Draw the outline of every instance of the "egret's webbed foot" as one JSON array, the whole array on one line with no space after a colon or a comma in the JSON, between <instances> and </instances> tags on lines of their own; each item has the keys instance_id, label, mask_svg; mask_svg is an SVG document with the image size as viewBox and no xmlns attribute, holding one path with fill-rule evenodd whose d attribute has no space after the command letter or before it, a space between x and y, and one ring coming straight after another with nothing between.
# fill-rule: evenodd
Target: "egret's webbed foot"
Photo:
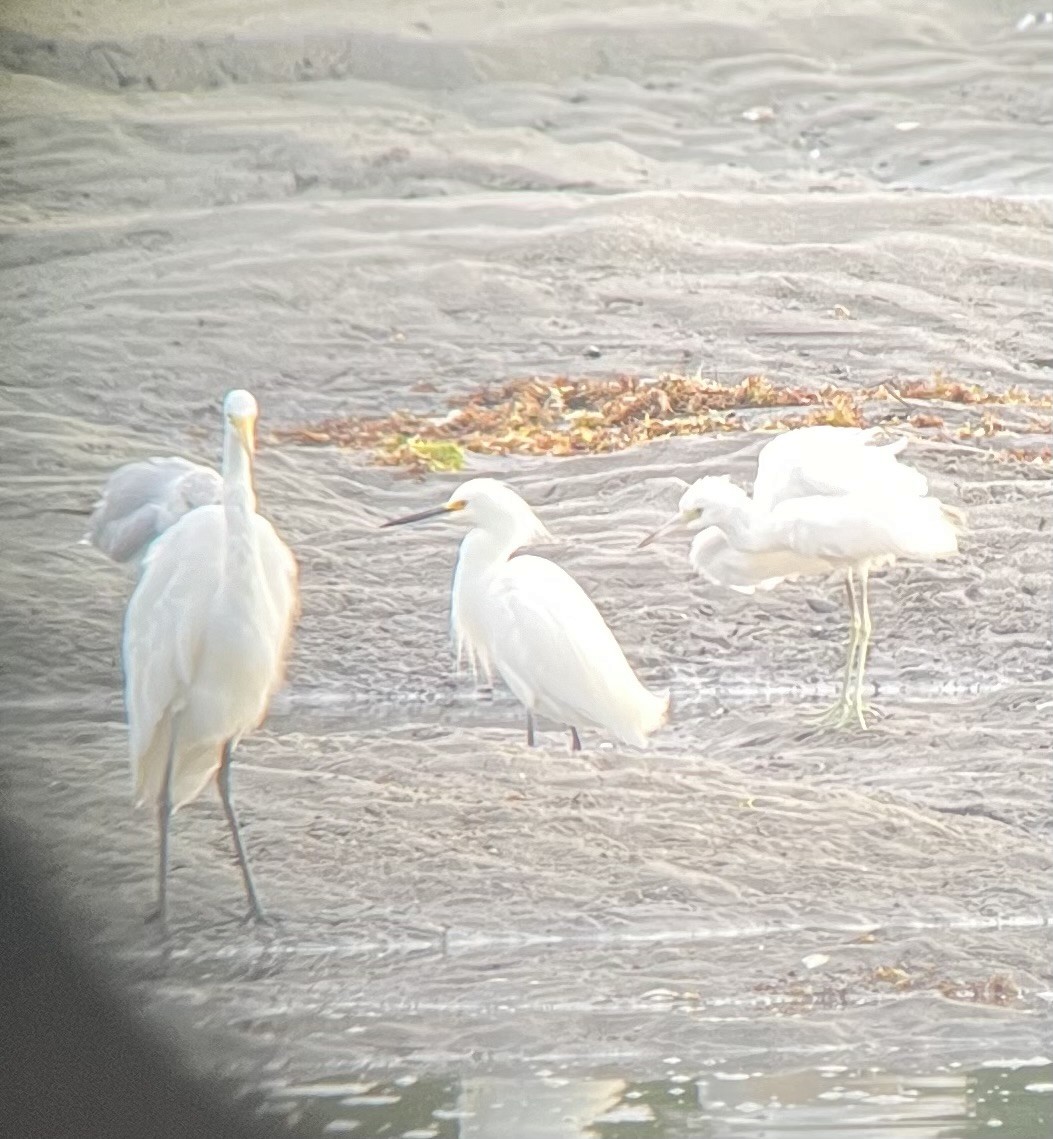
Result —
<instances>
[{"instance_id":1,"label":"egret's webbed foot","mask_svg":"<svg viewBox=\"0 0 1053 1139\"><path fill-rule=\"evenodd\" d=\"M167 916L159 904L149 911L144 918L144 925L156 925L162 933L167 934Z\"/></svg>"},{"instance_id":2,"label":"egret's webbed foot","mask_svg":"<svg viewBox=\"0 0 1053 1139\"><path fill-rule=\"evenodd\" d=\"M866 717L883 718L886 714L880 707L863 703L858 704L850 694L841 698L825 711L810 714L809 718L814 720L817 727L835 729L851 726L858 727L862 730L869 730L869 725Z\"/></svg>"}]
</instances>

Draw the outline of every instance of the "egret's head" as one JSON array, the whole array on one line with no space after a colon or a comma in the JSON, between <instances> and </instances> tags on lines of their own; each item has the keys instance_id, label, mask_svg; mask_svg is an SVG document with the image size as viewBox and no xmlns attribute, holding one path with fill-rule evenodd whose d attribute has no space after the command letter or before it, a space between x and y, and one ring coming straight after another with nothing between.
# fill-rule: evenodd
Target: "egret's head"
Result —
<instances>
[{"instance_id":1,"label":"egret's head","mask_svg":"<svg viewBox=\"0 0 1053 1139\"><path fill-rule=\"evenodd\" d=\"M258 415L258 404L250 392L242 389L236 389L229 392L224 401L224 414L231 429L250 455L254 452L255 440L255 426Z\"/></svg>"},{"instance_id":2,"label":"egret's head","mask_svg":"<svg viewBox=\"0 0 1053 1139\"><path fill-rule=\"evenodd\" d=\"M514 540L520 545L552 538L530 507L514 490L497 480L489 478L476 478L461 484L442 505L382 523L383 527L391 527L434 517L444 517L459 520L468 525Z\"/></svg>"},{"instance_id":3,"label":"egret's head","mask_svg":"<svg viewBox=\"0 0 1053 1139\"><path fill-rule=\"evenodd\" d=\"M677 513L642 540L637 548L642 548L675 529L697 523L704 526L719 525L727 516L730 511L738 508L748 501L748 497L743 489L730 481L727 476L706 476L690 485L684 492L679 502Z\"/></svg>"}]
</instances>

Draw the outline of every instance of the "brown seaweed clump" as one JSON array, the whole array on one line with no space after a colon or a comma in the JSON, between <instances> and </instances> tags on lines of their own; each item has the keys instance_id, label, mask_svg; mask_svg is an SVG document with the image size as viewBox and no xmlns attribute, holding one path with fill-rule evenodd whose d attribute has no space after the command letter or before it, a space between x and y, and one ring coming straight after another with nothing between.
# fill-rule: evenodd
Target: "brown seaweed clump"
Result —
<instances>
[{"instance_id":1,"label":"brown seaweed clump","mask_svg":"<svg viewBox=\"0 0 1053 1139\"><path fill-rule=\"evenodd\" d=\"M942 432L959 439L980 439L1007 432L1049 433L1050 419L1034 413L1051 408L1051 399L1014 386L999 392L951 380L941 375L856 390L832 385L814 388L776 384L756 374L732 384L668 373L653 379L622 375L611 378L532 377L478 389L444 415L427 416L402 410L381 418L341 417L275 431L274 441L333 445L365 453L372 463L417 471L462 469L468 452L484 455L535 455L566 456L617 451L657 438L752 429L775 430L808 425L863 426L894 422ZM1049 462L1049 447L1008 449L1000 453L1025 461ZM1010 411L1027 416L1026 422L1008 421Z\"/></svg>"}]
</instances>

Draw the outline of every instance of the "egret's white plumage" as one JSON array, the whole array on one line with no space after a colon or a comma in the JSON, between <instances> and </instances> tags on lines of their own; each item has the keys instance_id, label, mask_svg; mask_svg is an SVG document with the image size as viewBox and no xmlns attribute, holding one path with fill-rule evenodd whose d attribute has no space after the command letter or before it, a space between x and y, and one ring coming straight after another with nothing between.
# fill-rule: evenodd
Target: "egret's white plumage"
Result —
<instances>
[{"instance_id":1,"label":"egret's white plumage","mask_svg":"<svg viewBox=\"0 0 1053 1139\"><path fill-rule=\"evenodd\" d=\"M922 496L929 490L924 475L898 461L909 440L902 437L882 444L876 441L880 428L857 428L822 425L791 430L775 436L760 452L752 497L755 504L767 509L789 499L812 496L841 496L879 488L885 495Z\"/></svg>"},{"instance_id":2,"label":"egret's white plumage","mask_svg":"<svg viewBox=\"0 0 1053 1139\"><path fill-rule=\"evenodd\" d=\"M201 506L219 503L222 497L223 479L211 468L175 456L162 458L156 457L123 465L110 476L92 513L84 540L118 563L138 564L153 541L185 514Z\"/></svg>"},{"instance_id":3,"label":"egret's white plumage","mask_svg":"<svg viewBox=\"0 0 1053 1139\"><path fill-rule=\"evenodd\" d=\"M435 516L459 518L473 526L461 544L452 590L451 621L455 644L485 671L494 667L528 711L528 738L532 741L534 716L542 716L569 727L576 742L578 727L602 727L624 743L645 747L649 736L664 724L668 713L668 694L651 694L636 677L615 638L589 597L565 570L545 558L515 554L522 547L549 535L527 503L508 486L489 478L473 479L459 487L444 505L384 524L391 526Z\"/></svg>"},{"instance_id":4,"label":"egret's white plumage","mask_svg":"<svg viewBox=\"0 0 1053 1139\"><path fill-rule=\"evenodd\" d=\"M230 762L239 740L264 720L271 697L282 681L285 653L298 606L296 562L269 522L257 514L252 471L257 404L249 392L236 390L226 396L222 504L201 506L183 515L150 545L126 613L123 648L131 759L136 803L157 806L161 835L159 913L165 915L169 815L198 796L210 778L219 773L218 783L254 915L261 916L230 795Z\"/></svg>"},{"instance_id":5,"label":"egret's white plumage","mask_svg":"<svg viewBox=\"0 0 1053 1139\"><path fill-rule=\"evenodd\" d=\"M768 509L751 500L744 490L724 476L708 476L691 485L681 500L682 510L721 530L735 549L752 553L791 553L816 567L810 572L825 572L831 569L857 569L902 558L929 560L958 553L957 532L942 502L932 497L886 496L878 489L832 497L813 495L785 500Z\"/></svg>"},{"instance_id":6,"label":"egret's white plumage","mask_svg":"<svg viewBox=\"0 0 1053 1139\"><path fill-rule=\"evenodd\" d=\"M898 461L907 439L878 444L878 430L820 426L787 432L776 437L760 451L752 500L726 478L712 476L696 481L683 493L676 516L642 541L641 546L679 525L700 521L707 527L694 536L689 557L694 570L710 581L747 594L774 588L787 578L844 571L851 618L851 632L840 698L826 718L837 725L853 718L865 728L862 685L871 627L868 600L869 572L898 558L927 560L956 554L960 514L929 496L925 475Z\"/></svg>"},{"instance_id":7,"label":"egret's white plumage","mask_svg":"<svg viewBox=\"0 0 1053 1139\"><path fill-rule=\"evenodd\" d=\"M752 500L765 511L789 499L812 496L836 497L879 489L884 496L926 496L928 482L922 474L898 460L908 441L904 437L887 443L876 442L880 428L853 428L822 425L788 431L777 435L760 450ZM717 526L699 532L693 540L689 560L696 572L710 582L746 594L775 588L784 580L825 570L810 565L792 550L738 550Z\"/></svg>"},{"instance_id":8,"label":"egret's white plumage","mask_svg":"<svg viewBox=\"0 0 1053 1139\"><path fill-rule=\"evenodd\" d=\"M794 578L809 570L800 557L791 551L779 550L755 552L741 551L732 546L725 534L717 526L710 526L694 535L689 551L688 560L695 572L712 583L745 594L772 590L786 580Z\"/></svg>"}]
</instances>

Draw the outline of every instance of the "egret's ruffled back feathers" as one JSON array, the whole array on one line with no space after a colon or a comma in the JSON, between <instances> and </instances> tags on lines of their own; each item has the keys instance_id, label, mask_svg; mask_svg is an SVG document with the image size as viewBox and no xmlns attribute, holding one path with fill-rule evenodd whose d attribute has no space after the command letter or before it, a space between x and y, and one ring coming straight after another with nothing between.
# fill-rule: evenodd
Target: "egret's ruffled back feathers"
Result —
<instances>
[{"instance_id":1,"label":"egret's ruffled back feathers","mask_svg":"<svg viewBox=\"0 0 1053 1139\"><path fill-rule=\"evenodd\" d=\"M877 490L895 496L924 496L928 490L926 477L897 458L907 444L905 437L880 444L874 439L879 428L863 429L822 425L793 430L777 436L763 448L758 457L758 470L754 485L753 501L766 510L791 498L815 496L836 496Z\"/></svg>"}]
</instances>

